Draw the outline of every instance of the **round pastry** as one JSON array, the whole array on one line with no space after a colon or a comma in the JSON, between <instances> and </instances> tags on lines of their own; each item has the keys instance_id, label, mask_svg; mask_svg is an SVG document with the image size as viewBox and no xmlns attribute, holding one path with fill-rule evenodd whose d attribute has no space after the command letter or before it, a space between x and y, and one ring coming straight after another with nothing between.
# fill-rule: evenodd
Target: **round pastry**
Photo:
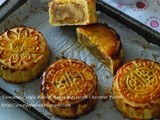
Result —
<instances>
[{"instance_id":1,"label":"round pastry","mask_svg":"<svg viewBox=\"0 0 160 120\"><path fill-rule=\"evenodd\" d=\"M88 66L88 65L81 61L70 59L63 59L54 63L50 66L48 68L44 74L43 73L41 80L42 78L41 89L40 94L43 105L47 108L48 108L51 113L62 118L76 118L91 111L95 106L97 102L96 96L98 96L97 81L97 77L92 68ZM93 99L90 98L92 97Z\"/></svg>"},{"instance_id":2,"label":"round pastry","mask_svg":"<svg viewBox=\"0 0 160 120\"><path fill-rule=\"evenodd\" d=\"M19 27L15 27L7 30L1 34L0 35L0 75L5 81L10 82L17 83L21 83L28 82L38 77L43 71L47 66L49 63L50 56L50 52L45 39L41 33L35 29L28 27L21 26Z\"/></svg>"},{"instance_id":3,"label":"round pastry","mask_svg":"<svg viewBox=\"0 0 160 120\"><path fill-rule=\"evenodd\" d=\"M115 75L112 91L113 89L114 102L116 106L126 117L136 119L149 119L160 116L160 63L149 60L146 60L138 59L127 63L120 68L118 70L116 76Z\"/></svg>"}]
</instances>

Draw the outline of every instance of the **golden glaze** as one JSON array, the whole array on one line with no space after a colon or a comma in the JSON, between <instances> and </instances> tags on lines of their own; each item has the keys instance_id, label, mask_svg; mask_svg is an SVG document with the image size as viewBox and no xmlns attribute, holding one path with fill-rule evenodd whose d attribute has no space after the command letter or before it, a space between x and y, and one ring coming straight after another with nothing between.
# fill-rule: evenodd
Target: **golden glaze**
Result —
<instances>
[{"instance_id":1,"label":"golden glaze","mask_svg":"<svg viewBox=\"0 0 160 120\"><path fill-rule=\"evenodd\" d=\"M7 30L0 35L0 59L1 69L3 73L2 77L10 82L14 81L15 78L18 83L18 80L16 79L21 78L17 76L19 72L19 74L31 74L26 70L28 69L32 70L32 68L37 69L38 66L36 65L44 65L40 67L39 68L43 69L43 66L45 66L48 64L49 58L49 50L46 43L45 39L42 34L34 29L29 27L25 27L21 26L22 27L15 27L8 30ZM9 78L4 77L7 76L4 74L11 72L13 73L11 77ZM39 69L38 72L34 71L36 75L37 74L39 73ZM45 63L43 63L43 59L42 61L43 58ZM34 79L34 75L33 73L33 77ZM20 79L19 83L21 81ZM23 78L26 79L28 78ZM6 73L5 71L6 69ZM13 72L14 70L14 74Z\"/></svg>"},{"instance_id":2,"label":"golden glaze","mask_svg":"<svg viewBox=\"0 0 160 120\"><path fill-rule=\"evenodd\" d=\"M97 21L96 9L95 0L56 0L49 2L49 21L51 25L56 26L73 25L85 25L90 24L98 22Z\"/></svg>"},{"instance_id":3,"label":"golden glaze","mask_svg":"<svg viewBox=\"0 0 160 120\"><path fill-rule=\"evenodd\" d=\"M41 99L44 105L45 106L54 114L61 117L66 118L74 118L86 113L90 111L96 104L96 100L90 100L88 97L91 95L96 96L94 95L98 95L97 82L97 78L92 68L88 66L88 65L81 61L69 59L63 59L58 61L51 65L50 66L43 75L42 78L41 92L40 94L42 98ZM65 108L57 107L59 108L49 107L49 105L53 105L51 104L58 104L62 105L64 104L68 104L72 105L68 108L63 107ZM69 113L65 112L68 111ZM67 110L70 109L70 111ZM57 111L62 111L60 112Z\"/></svg>"},{"instance_id":4,"label":"golden glaze","mask_svg":"<svg viewBox=\"0 0 160 120\"><path fill-rule=\"evenodd\" d=\"M98 24L98 23L96 24L84 26L81 26L77 28L78 41L88 49L89 49L90 52L104 63L111 72L111 73L115 74L117 69L121 64L123 59L123 55L122 44L119 36L114 29L109 27L105 24Z\"/></svg>"},{"instance_id":5,"label":"golden glaze","mask_svg":"<svg viewBox=\"0 0 160 120\"><path fill-rule=\"evenodd\" d=\"M23 27L19 27L17 28L13 28L2 33L0 37L0 63L7 67L15 69L22 69L28 67L32 64L37 62L37 61L43 57L43 54L46 48L44 47L46 44L43 37L40 33L35 31L34 29Z\"/></svg>"},{"instance_id":6,"label":"golden glaze","mask_svg":"<svg viewBox=\"0 0 160 120\"><path fill-rule=\"evenodd\" d=\"M160 64L156 62L149 60L145 60L137 59L139 60L132 61L122 66L118 71L115 77L113 85L113 93L115 96L119 96L120 99L115 99L115 103L118 109L124 113L127 117L134 118L138 118L149 119L155 117L160 116L160 107ZM126 111L132 110L132 113L128 112L128 114ZM137 111L137 108L139 108L141 112ZM140 115L137 114L139 113Z\"/></svg>"},{"instance_id":7,"label":"golden glaze","mask_svg":"<svg viewBox=\"0 0 160 120\"><path fill-rule=\"evenodd\" d=\"M91 68L87 65L80 61L74 60L69 60L63 59L65 60L61 60L55 63L49 67L43 76L44 86L43 86L45 90L46 96L52 101L57 98L52 98L53 95L53 97L56 96L60 96L60 99L58 99L58 97L56 101L70 103L74 103L78 100L83 100L80 98L78 99L79 96L87 96L93 94L96 88L97 84L97 80L96 76ZM72 97L69 101L66 99L62 100L63 96L65 97L68 96L73 96L73 100ZM74 98L77 97L77 98L75 101ZM53 92L50 92L51 91Z\"/></svg>"},{"instance_id":8,"label":"golden glaze","mask_svg":"<svg viewBox=\"0 0 160 120\"><path fill-rule=\"evenodd\" d=\"M109 56L114 58L114 53L119 52L119 50L121 46L120 38L119 37L117 33L111 28L104 24L93 24L95 25L82 26L77 28L80 33L84 33L82 34L91 40L93 44L97 45L97 46L101 51L102 52Z\"/></svg>"}]
</instances>

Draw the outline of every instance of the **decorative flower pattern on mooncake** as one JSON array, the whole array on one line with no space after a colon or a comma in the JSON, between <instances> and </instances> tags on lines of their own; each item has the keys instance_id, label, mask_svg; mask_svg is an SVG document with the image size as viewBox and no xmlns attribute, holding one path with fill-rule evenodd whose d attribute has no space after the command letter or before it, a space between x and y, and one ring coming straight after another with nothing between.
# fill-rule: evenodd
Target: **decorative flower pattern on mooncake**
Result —
<instances>
[{"instance_id":1,"label":"decorative flower pattern on mooncake","mask_svg":"<svg viewBox=\"0 0 160 120\"><path fill-rule=\"evenodd\" d=\"M9 82L17 83L21 83L28 82L34 79L39 76L42 72L48 65L50 57L50 52L45 39L41 33L35 29L28 27L21 26L19 27L15 27L7 30L1 34L0 35L0 76L5 80Z\"/></svg>"},{"instance_id":2,"label":"decorative flower pattern on mooncake","mask_svg":"<svg viewBox=\"0 0 160 120\"><path fill-rule=\"evenodd\" d=\"M45 49L43 46L45 43L42 38L42 35L38 32L32 29L28 28L21 28L21 27L17 29L12 29L5 32L0 38L0 62L7 66L9 66L13 68L15 68L19 67L23 68L30 63L36 62L36 60L42 57L44 49Z\"/></svg>"}]
</instances>

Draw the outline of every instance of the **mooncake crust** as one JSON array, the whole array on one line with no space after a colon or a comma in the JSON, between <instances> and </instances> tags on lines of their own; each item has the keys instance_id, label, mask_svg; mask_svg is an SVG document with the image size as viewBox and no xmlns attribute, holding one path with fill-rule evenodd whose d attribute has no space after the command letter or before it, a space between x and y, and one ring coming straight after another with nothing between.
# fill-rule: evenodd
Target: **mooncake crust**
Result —
<instances>
[{"instance_id":1,"label":"mooncake crust","mask_svg":"<svg viewBox=\"0 0 160 120\"><path fill-rule=\"evenodd\" d=\"M94 108L97 102L97 99L91 99L88 97L93 96L98 96L98 92L97 77L92 68L85 63L85 62L73 59L63 59L57 61L48 67L48 68L44 73L41 78L41 83L40 94L42 102L43 105L53 114L62 118L76 118L89 112ZM54 105L61 105L55 107ZM64 105L69 105L71 106L66 106Z\"/></svg>"},{"instance_id":2,"label":"mooncake crust","mask_svg":"<svg viewBox=\"0 0 160 120\"><path fill-rule=\"evenodd\" d=\"M96 105L98 100L96 99L92 99L86 98L82 100L84 101L81 101L75 104L64 104L62 103L56 104L51 101L47 100L49 99L44 99L42 98L46 98L43 93L40 93L40 95L42 99L41 99L43 106L47 109L53 114L56 116L60 117L61 118L68 119L66 118L74 119L87 114L93 110L94 110L94 109ZM93 95L90 96L97 96L99 95L98 90L97 88Z\"/></svg>"},{"instance_id":3,"label":"mooncake crust","mask_svg":"<svg viewBox=\"0 0 160 120\"><path fill-rule=\"evenodd\" d=\"M17 26L19 27L14 27L7 30L0 34L0 75L4 80L8 82L19 83L29 82L29 81L33 80L39 76L48 65L50 60L50 51L48 47L45 39L41 33L35 29L30 27L22 26Z\"/></svg>"},{"instance_id":4,"label":"mooncake crust","mask_svg":"<svg viewBox=\"0 0 160 120\"><path fill-rule=\"evenodd\" d=\"M113 89L113 96L114 96L118 98L113 100L117 108L127 117L135 119L149 119L154 118L160 116L160 68L160 64L157 62L151 60L143 59L139 59L132 61L125 64L120 68L118 70L116 76L115 75L112 91Z\"/></svg>"},{"instance_id":5,"label":"mooncake crust","mask_svg":"<svg viewBox=\"0 0 160 120\"><path fill-rule=\"evenodd\" d=\"M109 69L112 74L115 74L118 68L122 65L124 53L123 52L122 44L120 38L120 37L116 31L112 28L107 25L108 24L97 23L95 24L85 26L81 26L77 27L76 32L77 30L78 41L85 47L96 57ZM100 56L101 53L103 56L102 58L98 56ZM95 54L94 53L98 51L100 52ZM87 43L89 40L90 44Z\"/></svg>"}]
</instances>

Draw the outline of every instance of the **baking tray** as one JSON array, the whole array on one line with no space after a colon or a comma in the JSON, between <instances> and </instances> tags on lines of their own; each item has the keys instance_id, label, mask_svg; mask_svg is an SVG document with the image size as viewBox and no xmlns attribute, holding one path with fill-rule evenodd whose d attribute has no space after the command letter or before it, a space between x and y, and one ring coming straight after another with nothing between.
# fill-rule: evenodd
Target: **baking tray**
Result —
<instances>
[{"instance_id":1,"label":"baking tray","mask_svg":"<svg viewBox=\"0 0 160 120\"><path fill-rule=\"evenodd\" d=\"M77 59L84 61L89 65L94 64L97 66L94 69L97 75L99 80L99 84L100 94L104 96L106 89L110 90L112 85L112 81L114 76L108 72L102 63L101 63L94 57L76 41L75 27L71 26L72 27L53 27L49 25L48 20L48 13L47 0L28 0L17 6L18 9L12 13L10 12L5 16L5 20L2 20L0 27L1 32L6 29L10 28L14 26L29 26L33 27L42 32L43 36L44 35L51 50L52 55L51 59L51 63L55 61L56 59L60 59L64 56L68 58L72 58ZM124 63L130 60L138 58L145 58L153 60L160 62L160 47L156 45L160 45L160 34L123 13L114 8L102 1L98 0L97 3L97 14L99 18L99 22L104 22L115 29L120 36L125 53ZM7 83L0 79L0 92L2 97L14 104L19 106L19 108L25 111L36 119L39 120L44 120L50 119L57 120L61 119L52 115L52 114L42 107L34 106L41 103L40 102L38 97L39 93L39 78L29 83L19 85L15 84ZM90 119L95 120L99 119L104 120L122 120L126 119L121 113L117 111L111 99L106 101L99 100L95 110L86 115L77 119L81 120L86 119L84 120ZM30 96L30 98L26 99L26 96ZM61 48L57 48L58 45ZM16 9L16 7L13 8Z\"/></svg>"},{"instance_id":2,"label":"baking tray","mask_svg":"<svg viewBox=\"0 0 160 120\"><path fill-rule=\"evenodd\" d=\"M6 0L0 7L0 23L4 20L12 13L27 1L28 0Z\"/></svg>"}]
</instances>

